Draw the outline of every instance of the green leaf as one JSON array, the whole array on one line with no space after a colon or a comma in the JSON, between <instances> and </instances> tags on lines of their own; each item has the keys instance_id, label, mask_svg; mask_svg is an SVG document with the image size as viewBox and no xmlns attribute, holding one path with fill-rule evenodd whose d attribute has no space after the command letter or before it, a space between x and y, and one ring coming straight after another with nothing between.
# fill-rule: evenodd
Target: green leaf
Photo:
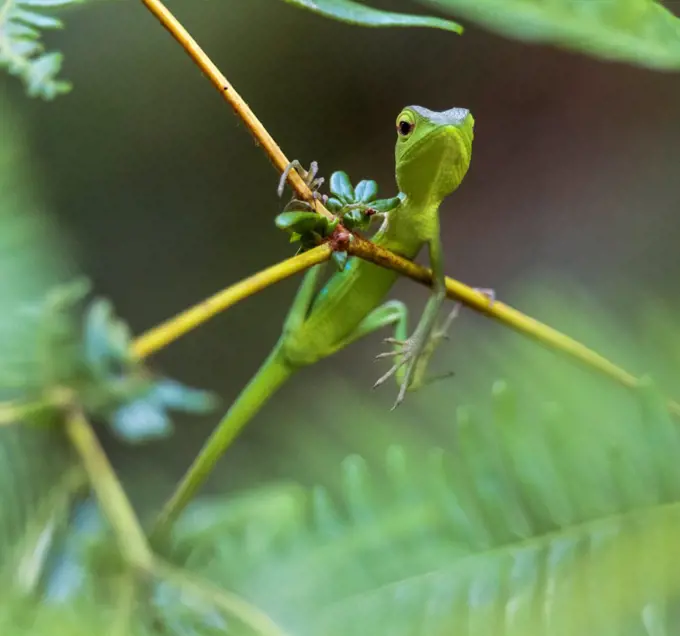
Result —
<instances>
[{"instance_id":1,"label":"green leaf","mask_svg":"<svg viewBox=\"0 0 680 636\"><path fill-rule=\"evenodd\" d=\"M372 180L362 180L357 185L355 189L356 198L357 202L361 202L366 203L372 201L376 198L378 191L378 186L376 182Z\"/></svg>"},{"instance_id":2,"label":"green leaf","mask_svg":"<svg viewBox=\"0 0 680 636\"><path fill-rule=\"evenodd\" d=\"M0 428L0 495L3 502L0 512L0 582L21 594L34 593L44 584L52 551L66 527L71 509L85 480L84 473L60 427L57 418L52 416L40 425L30 422L21 422Z\"/></svg>"},{"instance_id":3,"label":"green leaf","mask_svg":"<svg viewBox=\"0 0 680 636\"><path fill-rule=\"evenodd\" d=\"M63 24L61 21L53 17L37 13L33 11L28 11L18 8L14 12L14 18L18 21L31 25L39 29L49 29L62 28Z\"/></svg>"},{"instance_id":4,"label":"green leaf","mask_svg":"<svg viewBox=\"0 0 680 636\"><path fill-rule=\"evenodd\" d=\"M343 202L338 199L334 197L331 197L327 200L326 205L327 209L332 212L339 212L344 206Z\"/></svg>"},{"instance_id":5,"label":"green leaf","mask_svg":"<svg viewBox=\"0 0 680 636\"><path fill-rule=\"evenodd\" d=\"M371 202L370 207L381 213L388 212L393 210L397 208L401 203L401 197L394 197L387 199L382 199Z\"/></svg>"},{"instance_id":6,"label":"green leaf","mask_svg":"<svg viewBox=\"0 0 680 636\"><path fill-rule=\"evenodd\" d=\"M299 234L304 234L316 230L325 225L326 219L315 212L293 211L289 212L281 212L275 219L275 224L280 229L295 232Z\"/></svg>"},{"instance_id":7,"label":"green leaf","mask_svg":"<svg viewBox=\"0 0 680 636\"><path fill-rule=\"evenodd\" d=\"M500 34L525 41L551 44L606 59L626 62L657 69L675 70L680 68L680 20L671 11L655 0L419 0L424 4L450 14L473 21Z\"/></svg>"},{"instance_id":8,"label":"green leaf","mask_svg":"<svg viewBox=\"0 0 680 636\"><path fill-rule=\"evenodd\" d=\"M346 172L342 171L336 171L331 175L330 182L330 192L337 197L344 203L352 203L355 199L355 192L350 179Z\"/></svg>"},{"instance_id":9,"label":"green leaf","mask_svg":"<svg viewBox=\"0 0 680 636\"><path fill-rule=\"evenodd\" d=\"M463 29L460 25L448 20L435 17L412 15L384 11L350 0L284 0L288 3L324 16L351 24L368 27L426 27L442 29L462 34Z\"/></svg>"}]
</instances>

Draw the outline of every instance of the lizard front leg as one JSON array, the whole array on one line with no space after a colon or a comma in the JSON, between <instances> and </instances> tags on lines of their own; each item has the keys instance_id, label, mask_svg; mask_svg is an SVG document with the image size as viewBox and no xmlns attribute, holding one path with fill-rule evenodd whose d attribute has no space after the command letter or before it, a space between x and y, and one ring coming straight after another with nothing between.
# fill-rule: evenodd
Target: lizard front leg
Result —
<instances>
[{"instance_id":1,"label":"lizard front leg","mask_svg":"<svg viewBox=\"0 0 680 636\"><path fill-rule=\"evenodd\" d=\"M311 162L309 170L304 169L300 161L294 158L286 167L282 173L278 185L277 192L278 198L282 197L287 180L291 171L295 170L299 173L303 180L312 192L312 198L322 200L325 204L324 196L317 191L326 180L322 177L317 178L318 170L318 164L315 160ZM292 203L312 208L308 203L299 200L294 197L288 205Z\"/></svg>"}]
</instances>

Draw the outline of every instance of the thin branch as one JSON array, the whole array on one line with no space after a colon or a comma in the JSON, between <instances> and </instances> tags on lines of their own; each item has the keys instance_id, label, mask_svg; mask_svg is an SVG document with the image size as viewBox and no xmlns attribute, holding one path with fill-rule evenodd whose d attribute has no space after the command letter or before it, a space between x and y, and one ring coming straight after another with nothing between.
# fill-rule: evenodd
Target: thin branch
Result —
<instances>
[{"instance_id":1,"label":"thin branch","mask_svg":"<svg viewBox=\"0 0 680 636\"><path fill-rule=\"evenodd\" d=\"M324 244L270 267L223 290L141 335L133 342L133 353L140 358L147 357L236 303L274 284L306 269L329 259L333 249L328 244Z\"/></svg>"},{"instance_id":2,"label":"thin branch","mask_svg":"<svg viewBox=\"0 0 680 636\"><path fill-rule=\"evenodd\" d=\"M231 84L188 32L160 0L141 0L185 50L246 125L255 139L257 144L262 147L278 171L281 174L288 166L290 162L272 137L247 104ZM335 217L317 200L313 199L311 190L295 170L289 170L288 181L299 197L316 207L316 211L331 220Z\"/></svg>"},{"instance_id":3,"label":"thin branch","mask_svg":"<svg viewBox=\"0 0 680 636\"><path fill-rule=\"evenodd\" d=\"M109 522L113 528L121 553L130 565L150 571L153 560L153 555L145 535L138 521L130 503L111 465L83 412L77 406L67 414L66 429L70 440L79 454L99 502Z\"/></svg>"},{"instance_id":4,"label":"thin branch","mask_svg":"<svg viewBox=\"0 0 680 636\"><path fill-rule=\"evenodd\" d=\"M222 611L229 617L238 620L264 636L287 636L284 632L267 616L256 607L241 598L165 562L155 556L116 475L83 412L75 406L68 414L66 421L67 434L78 452L97 496L98 501L114 530L121 552L128 563L146 573L158 577L202 598ZM118 599L114 633L126 633L134 607L138 581L133 572L123 575L122 583L128 590L118 588L122 593Z\"/></svg>"}]
</instances>

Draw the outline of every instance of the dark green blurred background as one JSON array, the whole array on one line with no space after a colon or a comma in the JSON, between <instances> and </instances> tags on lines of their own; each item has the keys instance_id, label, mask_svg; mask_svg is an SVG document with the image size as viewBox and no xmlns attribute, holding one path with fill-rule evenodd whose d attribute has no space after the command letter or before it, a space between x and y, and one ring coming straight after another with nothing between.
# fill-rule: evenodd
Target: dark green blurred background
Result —
<instances>
[{"instance_id":1,"label":"dark green blurred background","mask_svg":"<svg viewBox=\"0 0 680 636\"><path fill-rule=\"evenodd\" d=\"M442 208L448 273L474 286L494 287L500 298L539 318L546 316L540 297L521 302L519 290L532 280L557 274L588 290L621 324L625 337L635 338L636 288L673 305L680 267L677 259L680 143L680 78L508 40L467 25L465 36L420 29L371 30L331 22L273 0L168 1L169 5L241 93L290 157L318 161L324 174L343 168L354 179L375 178L385 195L394 193L393 164L394 120L402 106L414 103L438 110L460 105L471 109L477 121L473 164L464 185ZM74 92L49 104L27 98L18 80L0 75L0 91L24 116L31 163L46 206L70 238L79 267L91 277L98 293L109 296L137 333L235 281L293 253L284 235L274 228L277 174L223 101L171 37L138 1L93 3L66 15L67 30L49 36L48 43L66 55L64 75L74 82ZM361 409L369 409L397 431L441 429L430 421L434 412L444 417L498 377L492 355L486 364L475 359L504 329L466 311L447 352L437 359L438 370L456 369L457 378L410 397L399 413L387 414L396 389L368 390L382 368L370 362L382 346L377 335L296 376L256 419L223 462L212 484L216 489L280 477L306 478L301 466L318 448L292 442L284 453L280 442L309 430L340 456L361 448L346 431ZM185 382L217 391L228 406L274 343L298 281L289 280L233 308L153 358L154 365ZM215 418L181 420L173 439L137 450L106 441L139 502L156 502L180 475L212 427ZM420 312L427 291L401 280L394 292ZM413 12L410 2L375 2L374 6ZM629 360L635 372L648 371L645 360Z\"/></svg>"}]
</instances>

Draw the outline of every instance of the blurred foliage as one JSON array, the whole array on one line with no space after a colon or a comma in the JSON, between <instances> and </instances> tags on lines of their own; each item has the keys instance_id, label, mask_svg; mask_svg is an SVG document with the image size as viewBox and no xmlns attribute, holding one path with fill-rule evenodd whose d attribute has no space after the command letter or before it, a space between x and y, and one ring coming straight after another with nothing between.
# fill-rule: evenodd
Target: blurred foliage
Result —
<instances>
[{"instance_id":1,"label":"blurred foliage","mask_svg":"<svg viewBox=\"0 0 680 636\"><path fill-rule=\"evenodd\" d=\"M192 413L207 413L216 405L216 398L209 393L189 388L173 380L153 374L132 352L132 340L129 326L114 315L112 305L106 299L96 299L82 307L88 285L86 281L77 281L71 284L58 286L49 292L44 303L25 309L23 327L28 334L25 340L33 342L9 366L15 386L21 390L20 405L42 404L57 411L74 397L87 414L107 421L117 435L127 441L138 442L169 435L173 428L166 411L177 410Z\"/></svg>"},{"instance_id":2,"label":"blurred foliage","mask_svg":"<svg viewBox=\"0 0 680 636\"><path fill-rule=\"evenodd\" d=\"M45 293L54 285L65 280L75 270L67 255L64 237L54 221L45 212L41 202L40 185L29 171L30 159L22 133L21 120L5 100L0 100L0 225L2 229L0 236L0 304L3 310L0 320L0 397L10 397L16 393L18 380L12 370L31 348L34 334L24 328L25 323L24 308L31 303L42 300Z\"/></svg>"},{"instance_id":3,"label":"blurred foliage","mask_svg":"<svg viewBox=\"0 0 680 636\"><path fill-rule=\"evenodd\" d=\"M659 2L652 0L599 0L595 1L571 0L419 0L424 4L458 16L470 19L498 33L526 41L548 43L611 60L618 60L656 69L677 70L680 66L680 20Z\"/></svg>"},{"instance_id":4,"label":"blurred foliage","mask_svg":"<svg viewBox=\"0 0 680 636\"><path fill-rule=\"evenodd\" d=\"M184 634L479 634L556 635L581 633L641 635L677 632L680 583L677 542L680 477L676 470L680 433L650 381L638 392L626 391L531 345L515 347L510 339L492 351L512 380L495 383L490 395L474 407L460 406L442 424L450 433L445 446L425 450L426 445L390 446L379 464L354 455L341 462L337 487L321 484L309 490L290 484L277 484L235 497L197 499L177 522L170 541L158 546L161 555L181 568L177 580L160 580L149 590L139 589L137 621L148 626L151 616L160 633ZM188 596L178 583L193 576L210 581L268 615L282 631L240 629L206 596L204 584ZM89 574L88 587L80 587L68 602L83 602L82 594L111 612L110 577L101 557L111 546L100 533L101 544L71 555ZM355 394L349 426L367 450L388 422L364 408ZM572 319L586 324L596 344L606 345L616 339L605 321L572 312ZM305 453L297 461L324 462L330 483L338 469L333 456L317 457L322 448L298 438L295 445ZM678 347L674 317L655 312L651 320ZM425 418L442 417L435 404ZM552 308L563 313L565 304L556 302Z\"/></svg>"},{"instance_id":5,"label":"blurred foliage","mask_svg":"<svg viewBox=\"0 0 680 636\"><path fill-rule=\"evenodd\" d=\"M350 24L368 27L430 27L462 33L462 27L454 22L434 17L402 14L376 9L354 0L316 0L312 3L308 0L283 0L291 4L309 10L321 15L346 22Z\"/></svg>"},{"instance_id":6,"label":"blurred foliage","mask_svg":"<svg viewBox=\"0 0 680 636\"><path fill-rule=\"evenodd\" d=\"M356 455L343 461L338 488L318 487L307 493L283 486L276 497L269 491L242 501L219 498L194 503L176 528L174 554L186 566L247 597L293 634L438 634L672 634L678 630L677 513L680 485L676 464L680 448L680 433L656 389L649 382L637 394L623 389L511 335L488 351L510 382L496 382L492 394L473 407L456 407L454 416L443 402L424 409L422 421L437 419L450 436L444 448L423 451L424 444L388 448L382 465L371 465ZM637 345L621 338L591 300L592 312L581 313L550 293L550 286L534 288L555 315L567 315L593 346L610 350L618 341L619 358L627 358ZM359 447L372 448L373 439L393 425L361 404L360 396L353 395L351 423ZM656 336L678 351L677 320L654 307L648 317ZM293 444L308 462L321 462L332 482L332 460L317 456L323 449L303 438ZM468 361L465 373L474 373L475 361Z\"/></svg>"},{"instance_id":7,"label":"blurred foliage","mask_svg":"<svg viewBox=\"0 0 680 636\"><path fill-rule=\"evenodd\" d=\"M62 54L55 52L46 53L40 39L44 30L63 28L61 20L50 14L52 9L82 2L82 0L1 0L0 5L0 68L4 67L13 75L19 77L23 81L30 96L37 96L46 99L51 99L70 90L71 84L57 78L62 66Z\"/></svg>"},{"instance_id":8,"label":"blurred foliage","mask_svg":"<svg viewBox=\"0 0 680 636\"><path fill-rule=\"evenodd\" d=\"M421 3L458 17L466 18L503 35L527 41L549 43L607 59L624 61L659 69L680 69L680 20L660 3L652 0L419 0ZM403 17L398 22L392 19L393 14L373 10L350 0L316 0L312 3L305 0L284 0L325 16L364 26L384 26L405 25L440 26L426 22L429 18Z\"/></svg>"},{"instance_id":9,"label":"blurred foliage","mask_svg":"<svg viewBox=\"0 0 680 636\"><path fill-rule=\"evenodd\" d=\"M0 279L0 305L3 309L0 337L0 383L2 399L0 406L0 492L3 504L0 514L0 580L6 592L0 605L0 629L4 634L9 623L13 634L24 628L30 633L44 633L45 626L58 619L65 621L61 633L79 633L86 628L70 629L77 619L82 623L83 615L78 607L55 612L36 606L26 615L31 598L45 594L47 598L64 598L66 591L87 580L76 562L68 556L83 551L83 525L89 521L77 512L87 486L85 473L62 429L62 408L71 407L72 395L89 414L109 421L118 435L128 441L141 441L171 432L167 409L201 413L214 406L214 397L152 373L131 355L129 327L116 318L108 301L96 300L83 312L82 301L87 284L60 284L74 269L62 255L64 244L54 226L40 214L38 186L30 176L21 138L21 120L2 102L0 161L0 206L2 275ZM95 617L103 625L99 610Z\"/></svg>"},{"instance_id":10,"label":"blurred foliage","mask_svg":"<svg viewBox=\"0 0 680 636\"><path fill-rule=\"evenodd\" d=\"M0 100L0 249L0 303L4 313L0 319L0 398L6 400L25 396L26 387L21 380L24 363L35 345L36 330L26 329L25 308L41 298L73 269L65 255L63 240L52 221L41 210L38 184L30 173L26 145L23 141L21 120L4 100ZM38 414L32 427L0 426L0 494L3 504L0 513L0 578L4 590L13 589L18 596L32 593L41 586L50 550L63 534L66 527L72 501L84 483L84 475L67 441L59 430L51 427L52 417Z\"/></svg>"},{"instance_id":11,"label":"blurred foliage","mask_svg":"<svg viewBox=\"0 0 680 636\"><path fill-rule=\"evenodd\" d=\"M605 0L594 2L578 0L418 0L423 4L453 15L466 18L503 35L531 42L548 43L607 59L628 62L652 68L669 70L680 68L680 20L656 0ZM4 0L0 5L0 66L22 79L29 95L51 99L70 90L70 84L57 78L63 61L60 52L45 53L40 40L42 30L62 28L62 21L43 11L78 3L83 0ZM434 16L412 15L381 10L353 0L284 0L290 4L350 24L369 27L426 27L462 33L462 27L455 22Z\"/></svg>"}]
</instances>

